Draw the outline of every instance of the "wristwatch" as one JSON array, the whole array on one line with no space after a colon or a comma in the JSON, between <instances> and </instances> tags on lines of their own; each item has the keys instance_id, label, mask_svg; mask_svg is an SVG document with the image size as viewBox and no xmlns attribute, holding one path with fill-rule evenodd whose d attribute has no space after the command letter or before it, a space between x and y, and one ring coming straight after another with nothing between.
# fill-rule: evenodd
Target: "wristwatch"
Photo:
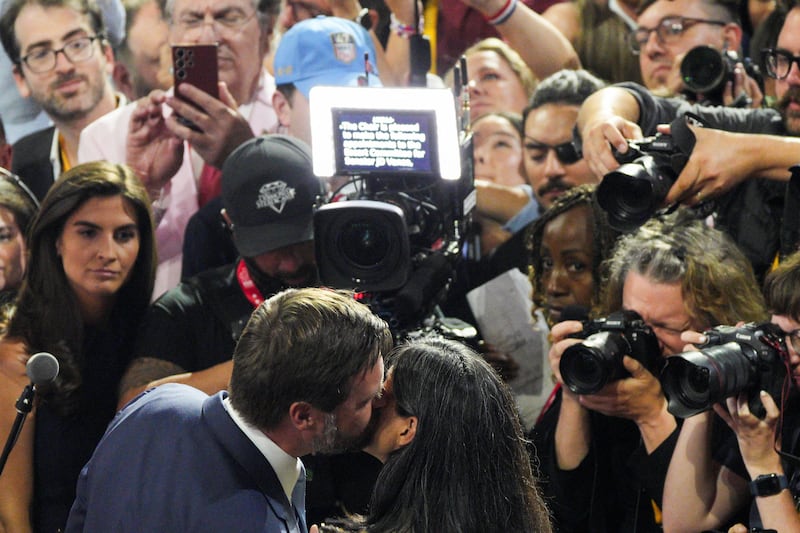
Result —
<instances>
[{"instance_id":1,"label":"wristwatch","mask_svg":"<svg viewBox=\"0 0 800 533\"><path fill-rule=\"evenodd\" d=\"M755 497L760 497L771 496L779 493L788 487L788 480L785 475L781 475L774 473L768 474L760 475L750 482L749 486L751 494Z\"/></svg>"}]
</instances>

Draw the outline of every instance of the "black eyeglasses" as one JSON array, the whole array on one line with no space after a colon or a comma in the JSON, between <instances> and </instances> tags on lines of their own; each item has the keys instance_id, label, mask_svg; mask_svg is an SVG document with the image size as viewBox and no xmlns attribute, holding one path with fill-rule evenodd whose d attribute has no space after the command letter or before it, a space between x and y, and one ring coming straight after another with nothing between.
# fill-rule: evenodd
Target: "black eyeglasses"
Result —
<instances>
[{"instance_id":1,"label":"black eyeglasses","mask_svg":"<svg viewBox=\"0 0 800 533\"><path fill-rule=\"evenodd\" d=\"M6 181L17 187L37 209L41 206L37 198L28 186L16 175L4 168L0 166L0 180Z\"/></svg>"},{"instance_id":2,"label":"black eyeglasses","mask_svg":"<svg viewBox=\"0 0 800 533\"><path fill-rule=\"evenodd\" d=\"M563 164L567 165L575 163L581 159L582 157L571 140L557 145L549 145L535 141L526 141L524 148L526 152L533 151L541 151L541 156L543 159L547 151L552 149L555 153L558 160Z\"/></svg>"},{"instance_id":3,"label":"black eyeglasses","mask_svg":"<svg viewBox=\"0 0 800 533\"><path fill-rule=\"evenodd\" d=\"M41 74L52 70L57 65L57 54L62 53L72 63L76 63L88 61L94 54L94 50L93 41L104 38L103 34L99 34L94 36L87 36L76 38L65 43L61 49L38 48L19 59L33 72Z\"/></svg>"},{"instance_id":4,"label":"black eyeglasses","mask_svg":"<svg viewBox=\"0 0 800 533\"><path fill-rule=\"evenodd\" d=\"M787 78L794 63L800 68L800 56L795 56L785 50L779 49L762 49L762 61L766 68L766 72L770 77L781 80Z\"/></svg>"},{"instance_id":5,"label":"black eyeglasses","mask_svg":"<svg viewBox=\"0 0 800 533\"><path fill-rule=\"evenodd\" d=\"M655 28L640 27L628 34L628 43L633 53L638 54L643 46L648 42L651 33L655 32L660 43L665 44L675 44L685 31L697 24L708 24L720 26L725 26L727 22L719 20L691 18L676 16L663 17Z\"/></svg>"}]
</instances>

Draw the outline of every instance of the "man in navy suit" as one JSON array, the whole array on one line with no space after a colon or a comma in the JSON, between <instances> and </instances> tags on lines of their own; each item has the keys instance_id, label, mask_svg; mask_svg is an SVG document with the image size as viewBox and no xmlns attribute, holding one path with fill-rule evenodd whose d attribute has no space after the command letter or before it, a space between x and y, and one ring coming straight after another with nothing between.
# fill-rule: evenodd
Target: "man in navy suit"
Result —
<instances>
[{"instance_id":1,"label":"man in navy suit","mask_svg":"<svg viewBox=\"0 0 800 533\"><path fill-rule=\"evenodd\" d=\"M318 452L332 453L355 443L367 427L372 413L372 402L381 395L384 369L382 355L390 351L392 340L387 325L349 295L324 288L290 289L273 296L255 310L235 350L229 391L210 396L184 384L165 384L142 394L118 414L79 477L76 497L66 531L167 531L218 532L222 531L307 532L305 516L305 470L298 456Z\"/></svg>"}]
</instances>

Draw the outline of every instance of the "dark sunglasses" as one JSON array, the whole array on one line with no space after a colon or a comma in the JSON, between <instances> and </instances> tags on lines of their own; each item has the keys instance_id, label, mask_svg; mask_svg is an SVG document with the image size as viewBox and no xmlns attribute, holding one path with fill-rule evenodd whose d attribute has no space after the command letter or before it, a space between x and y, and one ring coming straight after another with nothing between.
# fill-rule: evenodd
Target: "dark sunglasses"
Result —
<instances>
[{"instance_id":1,"label":"dark sunglasses","mask_svg":"<svg viewBox=\"0 0 800 533\"><path fill-rule=\"evenodd\" d=\"M551 149L555 152L556 156L561 163L567 165L575 163L583 157L576 148L572 140L556 145L548 145L543 143L531 141L527 141L524 146L526 150L541 150L545 153Z\"/></svg>"}]
</instances>

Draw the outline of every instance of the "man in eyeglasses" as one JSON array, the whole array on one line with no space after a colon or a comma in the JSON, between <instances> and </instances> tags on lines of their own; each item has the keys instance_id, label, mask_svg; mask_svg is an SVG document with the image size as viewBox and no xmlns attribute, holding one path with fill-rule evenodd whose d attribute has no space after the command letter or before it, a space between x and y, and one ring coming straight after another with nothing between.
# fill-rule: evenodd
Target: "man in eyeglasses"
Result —
<instances>
[{"instance_id":1,"label":"man in eyeglasses","mask_svg":"<svg viewBox=\"0 0 800 533\"><path fill-rule=\"evenodd\" d=\"M274 79L264 68L263 62L268 50L280 4L279 0L175 0L165 3L165 15L169 28L169 44L217 44L218 99L189 83L181 84L180 95L192 103L182 100L171 90L166 92L157 90L137 102L108 115L89 126L81 137L79 156L81 162L101 159L128 164L135 170L149 191L158 220L156 231L159 261L154 297L179 283L184 233L189 219L203 205L220 194L220 168L227 155L243 142L256 135L276 132L279 123L271 101L275 86ZM189 119L197 128L193 129L177 119L176 115Z\"/></svg>"},{"instance_id":2,"label":"man in eyeglasses","mask_svg":"<svg viewBox=\"0 0 800 533\"><path fill-rule=\"evenodd\" d=\"M14 80L21 95L32 100L44 109L54 126L27 136L15 143L12 171L22 177L39 199L43 198L55 179L76 163L80 133L91 122L115 109L120 97L115 94L109 80L114 58L100 11L94 0L64 0L58 1L16 0L9 3L0 21L0 38L8 56L12 59Z\"/></svg>"},{"instance_id":3,"label":"man in eyeglasses","mask_svg":"<svg viewBox=\"0 0 800 533\"><path fill-rule=\"evenodd\" d=\"M800 67L797 63L800 52L800 2L793 0L785 9L786 16L775 47L766 51L766 74L776 79L777 110L767 109L746 110L693 106L682 100L656 98L642 87L631 84L606 88L586 100L579 113L578 124L582 136L584 157L594 172L603 176L620 166L610 148L626 153L628 149L626 140L654 134L659 125L667 123L691 110L708 124L705 128L689 125L696 139L691 155L666 196L664 205L679 203L695 205L712 198L715 202L714 218L716 226L725 229L741 247L751 261L757 274L762 277L772 264L777 252L791 251L799 243L781 238L788 233L781 229L782 220L797 220L796 198L786 192L785 181L790 178L789 168L800 161L800 94ZM788 227L795 235L797 227Z\"/></svg>"},{"instance_id":4,"label":"man in eyeglasses","mask_svg":"<svg viewBox=\"0 0 800 533\"><path fill-rule=\"evenodd\" d=\"M659 96L676 96L684 90L684 85L680 72L680 65L686 53L696 46L705 45L721 51L739 52L743 35L738 16L739 2L728 0L647 0L641 4L637 21L638 28L628 35L628 41L633 53L638 55L642 79L645 86ZM760 105L762 95L755 80L748 77L742 68L735 73L735 82L724 90L723 103L731 106L742 93L747 94L737 101L738 106L749 98L754 108Z\"/></svg>"}]
</instances>

